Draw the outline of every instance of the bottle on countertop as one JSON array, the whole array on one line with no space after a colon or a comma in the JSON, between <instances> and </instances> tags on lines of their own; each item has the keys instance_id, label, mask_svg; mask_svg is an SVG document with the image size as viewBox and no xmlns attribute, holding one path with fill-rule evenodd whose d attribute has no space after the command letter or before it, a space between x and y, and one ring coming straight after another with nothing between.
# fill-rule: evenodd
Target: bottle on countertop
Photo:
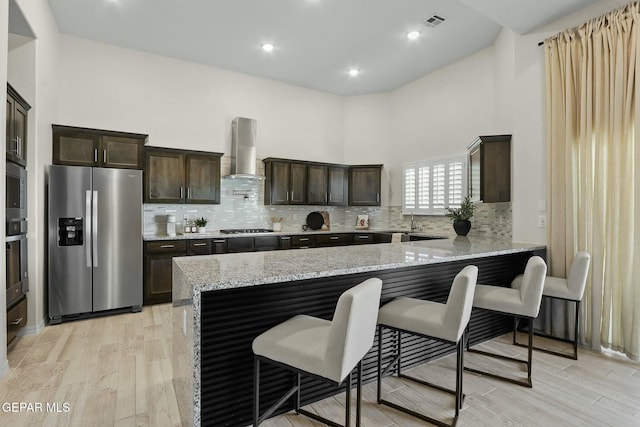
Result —
<instances>
[{"instance_id":1,"label":"bottle on countertop","mask_svg":"<svg viewBox=\"0 0 640 427\"><path fill-rule=\"evenodd\" d=\"M191 233L191 225L188 216L185 215L183 221L183 232L184 234L189 233Z\"/></svg>"}]
</instances>

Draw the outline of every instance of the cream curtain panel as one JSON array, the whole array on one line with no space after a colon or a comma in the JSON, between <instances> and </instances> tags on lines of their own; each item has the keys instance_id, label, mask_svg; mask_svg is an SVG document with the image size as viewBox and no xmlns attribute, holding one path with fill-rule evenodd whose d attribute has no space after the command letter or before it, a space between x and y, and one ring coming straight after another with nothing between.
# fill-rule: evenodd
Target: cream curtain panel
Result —
<instances>
[{"instance_id":1,"label":"cream curtain panel","mask_svg":"<svg viewBox=\"0 0 640 427\"><path fill-rule=\"evenodd\" d=\"M581 249L592 254L591 270L582 306L580 339L598 350L603 347L623 352L636 361L640 359L640 160L638 90L640 5L636 2L574 29L565 31L544 42L547 90L548 223L549 275L565 277L575 253Z\"/></svg>"}]
</instances>

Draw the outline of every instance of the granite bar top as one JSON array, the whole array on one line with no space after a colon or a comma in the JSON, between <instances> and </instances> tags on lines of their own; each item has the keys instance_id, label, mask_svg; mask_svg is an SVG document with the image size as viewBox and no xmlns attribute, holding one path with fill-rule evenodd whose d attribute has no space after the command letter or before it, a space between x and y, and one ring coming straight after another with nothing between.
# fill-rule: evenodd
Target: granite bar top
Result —
<instances>
[{"instance_id":1,"label":"granite bar top","mask_svg":"<svg viewBox=\"0 0 640 427\"><path fill-rule=\"evenodd\" d=\"M201 292L235 288L342 275L476 258L545 249L544 245L527 244L501 240L473 237L458 237L454 239L443 239L397 243L331 247L262 252L241 253L174 258L174 262L184 275L185 283L192 288L186 293L196 294Z\"/></svg>"}]
</instances>

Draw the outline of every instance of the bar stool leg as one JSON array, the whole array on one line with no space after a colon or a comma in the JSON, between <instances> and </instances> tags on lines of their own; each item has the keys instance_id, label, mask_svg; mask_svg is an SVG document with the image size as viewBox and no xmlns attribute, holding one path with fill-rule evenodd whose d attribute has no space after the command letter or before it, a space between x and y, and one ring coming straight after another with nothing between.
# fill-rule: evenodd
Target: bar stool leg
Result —
<instances>
[{"instance_id":1,"label":"bar stool leg","mask_svg":"<svg viewBox=\"0 0 640 427\"><path fill-rule=\"evenodd\" d=\"M378 388L377 401L379 405L382 398L382 326L378 324L378 376L377 374L378 379L377 390Z\"/></svg>"},{"instance_id":2,"label":"bar stool leg","mask_svg":"<svg viewBox=\"0 0 640 427\"><path fill-rule=\"evenodd\" d=\"M397 366L397 374L399 378L401 375L401 365L402 345L402 333L398 329L397 334L397 353L398 357Z\"/></svg>"},{"instance_id":3,"label":"bar stool leg","mask_svg":"<svg viewBox=\"0 0 640 427\"><path fill-rule=\"evenodd\" d=\"M361 399L362 377L362 364L361 360L358 364L358 369L357 373L358 377L357 382L357 392L356 413L356 426L359 427L361 423Z\"/></svg>"},{"instance_id":4,"label":"bar stool leg","mask_svg":"<svg viewBox=\"0 0 640 427\"><path fill-rule=\"evenodd\" d=\"M575 327L574 336L573 348L574 352L573 359L577 361L578 355L578 342L579 336L578 338L579 330L579 319L580 301L576 300L575 303L576 303L575 312L575 322L574 329Z\"/></svg>"},{"instance_id":5,"label":"bar stool leg","mask_svg":"<svg viewBox=\"0 0 640 427\"><path fill-rule=\"evenodd\" d=\"M254 403L253 414L253 425L254 427L258 426L259 412L259 390L260 366L260 362L258 358L254 358L254 394L253 399Z\"/></svg>"},{"instance_id":6,"label":"bar stool leg","mask_svg":"<svg viewBox=\"0 0 640 427\"><path fill-rule=\"evenodd\" d=\"M347 377L346 380L346 396L345 409L346 407L345 416L345 427L349 427L350 425L351 407L351 396L352 376L352 372L350 372Z\"/></svg>"}]
</instances>

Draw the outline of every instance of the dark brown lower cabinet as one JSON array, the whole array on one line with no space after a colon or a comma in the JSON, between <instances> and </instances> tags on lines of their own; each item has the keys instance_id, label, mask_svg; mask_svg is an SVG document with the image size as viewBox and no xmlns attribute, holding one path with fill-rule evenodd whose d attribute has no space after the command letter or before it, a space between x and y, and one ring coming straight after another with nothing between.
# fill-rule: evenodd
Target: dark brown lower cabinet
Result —
<instances>
[{"instance_id":1,"label":"dark brown lower cabinet","mask_svg":"<svg viewBox=\"0 0 640 427\"><path fill-rule=\"evenodd\" d=\"M144 283L143 304L146 305L170 302L172 294L172 257L187 256L187 240L176 240L174 241L154 241L145 243L144 252L145 263L144 268Z\"/></svg>"},{"instance_id":2,"label":"dark brown lower cabinet","mask_svg":"<svg viewBox=\"0 0 640 427\"><path fill-rule=\"evenodd\" d=\"M19 330L25 326L27 321L27 299L25 296L23 299L12 307L7 310L7 344L9 344L16 336Z\"/></svg>"}]
</instances>

